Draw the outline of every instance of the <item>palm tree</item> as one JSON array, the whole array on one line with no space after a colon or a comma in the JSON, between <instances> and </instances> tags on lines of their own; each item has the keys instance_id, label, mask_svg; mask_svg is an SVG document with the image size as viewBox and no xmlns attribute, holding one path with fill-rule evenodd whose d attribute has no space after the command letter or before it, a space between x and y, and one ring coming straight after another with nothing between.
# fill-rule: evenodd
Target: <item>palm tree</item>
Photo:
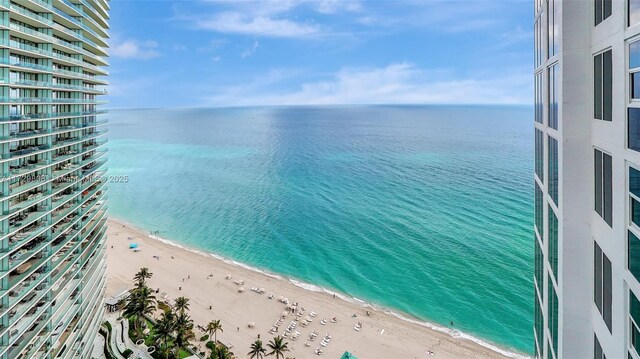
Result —
<instances>
[{"instance_id":1,"label":"palm tree","mask_svg":"<svg viewBox=\"0 0 640 359\"><path fill-rule=\"evenodd\" d=\"M153 274L154 273L151 273L147 267L143 267L134 275L134 279L137 283L139 287L146 284L146 280L151 278Z\"/></svg>"},{"instance_id":2,"label":"palm tree","mask_svg":"<svg viewBox=\"0 0 640 359\"><path fill-rule=\"evenodd\" d=\"M250 348L251 350L248 354L248 356L249 354L251 359L257 358L258 359L262 359L266 354L266 349L264 349L262 345L262 340L258 339L253 343L252 343Z\"/></svg>"},{"instance_id":3,"label":"palm tree","mask_svg":"<svg viewBox=\"0 0 640 359\"><path fill-rule=\"evenodd\" d=\"M277 359L281 358L280 357L284 358L284 352L285 352L289 351L287 342L284 342L283 337L279 336L275 336L268 344L268 347L272 350L267 354L270 355L275 355Z\"/></svg>"},{"instance_id":4,"label":"palm tree","mask_svg":"<svg viewBox=\"0 0 640 359\"><path fill-rule=\"evenodd\" d=\"M174 331L175 327L175 315L170 311L162 313L160 319L156 323L154 330L154 340L156 344L158 344L161 349L161 351L165 354L165 358L168 358L169 346L171 340L171 336Z\"/></svg>"},{"instance_id":5,"label":"palm tree","mask_svg":"<svg viewBox=\"0 0 640 359\"><path fill-rule=\"evenodd\" d=\"M221 346L215 345L209 357L209 359L231 359L235 356L234 355L231 351L229 351L227 347L220 345Z\"/></svg>"},{"instance_id":6,"label":"palm tree","mask_svg":"<svg viewBox=\"0 0 640 359\"><path fill-rule=\"evenodd\" d=\"M212 320L207 324L206 331L208 333L210 337L214 335L214 343L218 344L217 343L217 331L223 332L223 329L221 325L220 320Z\"/></svg>"},{"instance_id":7,"label":"palm tree","mask_svg":"<svg viewBox=\"0 0 640 359\"><path fill-rule=\"evenodd\" d=\"M193 321L187 313L182 312L177 315L175 322L175 332L176 334L174 342L178 350L186 348L190 345L190 342L195 336L193 332Z\"/></svg>"},{"instance_id":8,"label":"palm tree","mask_svg":"<svg viewBox=\"0 0 640 359\"><path fill-rule=\"evenodd\" d=\"M174 304L174 308L177 312L182 313L189 310L189 299L183 296L176 298Z\"/></svg>"},{"instance_id":9,"label":"palm tree","mask_svg":"<svg viewBox=\"0 0 640 359\"><path fill-rule=\"evenodd\" d=\"M134 319L134 329L139 333L145 321L145 317L153 314L156 308L156 299L151 289L144 285L134 289L129 296L128 301L125 307L124 315Z\"/></svg>"}]
</instances>

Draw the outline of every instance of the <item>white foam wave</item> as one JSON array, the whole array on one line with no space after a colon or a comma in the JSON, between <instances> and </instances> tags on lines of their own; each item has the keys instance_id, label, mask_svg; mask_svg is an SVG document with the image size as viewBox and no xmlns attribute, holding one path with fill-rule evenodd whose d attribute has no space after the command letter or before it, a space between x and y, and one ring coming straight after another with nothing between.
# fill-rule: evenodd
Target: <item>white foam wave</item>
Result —
<instances>
[{"instance_id":1,"label":"white foam wave","mask_svg":"<svg viewBox=\"0 0 640 359\"><path fill-rule=\"evenodd\" d=\"M245 269L260 273L279 280L287 280L298 287L309 291L329 294L341 299L341 300L390 315L394 316L398 319L428 328L432 330L447 334L454 338L459 338L471 341L475 343L507 357L515 359L530 359L530 357L504 349L481 339L457 330L453 330L449 328L434 324L429 322L411 318L387 308L370 303L355 297L346 295L342 293L333 291L324 287L282 276L233 260L224 257L210 252L204 252L193 249L156 235L147 235L150 238L172 246L204 256L209 256L229 264L241 267Z\"/></svg>"}]
</instances>

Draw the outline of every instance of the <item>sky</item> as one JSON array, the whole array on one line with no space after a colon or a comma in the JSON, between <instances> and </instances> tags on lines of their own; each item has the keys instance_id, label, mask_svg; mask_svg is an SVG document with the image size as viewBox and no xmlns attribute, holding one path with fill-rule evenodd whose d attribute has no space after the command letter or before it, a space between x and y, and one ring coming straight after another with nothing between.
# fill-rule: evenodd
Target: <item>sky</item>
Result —
<instances>
[{"instance_id":1,"label":"sky","mask_svg":"<svg viewBox=\"0 0 640 359\"><path fill-rule=\"evenodd\" d=\"M530 104L532 100L533 5L527 0L276 0L250 1L242 0L111 0L109 101L112 108L258 106L265 105L395 104Z\"/></svg>"}]
</instances>

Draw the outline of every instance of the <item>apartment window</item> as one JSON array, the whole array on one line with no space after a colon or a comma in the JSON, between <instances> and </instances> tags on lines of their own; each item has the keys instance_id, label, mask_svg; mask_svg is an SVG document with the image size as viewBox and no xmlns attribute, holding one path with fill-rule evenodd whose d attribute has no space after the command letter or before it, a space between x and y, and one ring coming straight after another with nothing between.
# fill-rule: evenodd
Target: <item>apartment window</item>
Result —
<instances>
[{"instance_id":1,"label":"apartment window","mask_svg":"<svg viewBox=\"0 0 640 359\"><path fill-rule=\"evenodd\" d=\"M640 41L636 41L629 44L629 62L630 96L632 100L636 100L640 99Z\"/></svg>"},{"instance_id":2,"label":"apartment window","mask_svg":"<svg viewBox=\"0 0 640 359\"><path fill-rule=\"evenodd\" d=\"M544 83L543 79L544 79L543 75L544 71L541 71L535 75L534 80L534 118L536 122L540 123L544 123L543 116L543 95Z\"/></svg>"},{"instance_id":3,"label":"apartment window","mask_svg":"<svg viewBox=\"0 0 640 359\"><path fill-rule=\"evenodd\" d=\"M544 39L543 36L542 19L542 15L535 20L534 26L534 68L541 66L544 60L544 54L543 43Z\"/></svg>"},{"instance_id":4,"label":"apartment window","mask_svg":"<svg viewBox=\"0 0 640 359\"><path fill-rule=\"evenodd\" d=\"M607 121L612 121L612 53L610 49L594 57L594 118Z\"/></svg>"},{"instance_id":5,"label":"apartment window","mask_svg":"<svg viewBox=\"0 0 640 359\"><path fill-rule=\"evenodd\" d=\"M597 337L594 332L594 359L606 359L606 357L604 353L600 343Z\"/></svg>"},{"instance_id":6,"label":"apartment window","mask_svg":"<svg viewBox=\"0 0 640 359\"><path fill-rule=\"evenodd\" d=\"M612 281L611 262L595 241L594 243L594 301L608 328L611 332L611 320L612 310L611 306L612 302Z\"/></svg>"},{"instance_id":7,"label":"apartment window","mask_svg":"<svg viewBox=\"0 0 640 359\"><path fill-rule=\"evenodd\" d=\"M539 237L543 238L543 193L539 186L537 182L535 182L535 223L536 231Z\"/></svg>"},{"instance_id":8,"label":"apartment window","mask_svg":"<svg viewBox=\"0 0 640 359\"><path fill-rule=\"evenodd\" d=\"M551 206L548 206L548 260L550 265L552 269L553 274L556 279L558 278L558 220L556 215Z\"/></svg>"},{"instance_id":9,"label":"apartment window","mask_svg":"<svg viewBox=\"0 0 640 359\"><path fill-rule=\"evenodd\" d=\"M628 26L632 26L640 22L640 0L628 0Z\"/></svg>"},{"instance_id":10,"label":"apartment window","mask_svg":"<svg viewBox=\"0 0 640 359\"><path fill-rule=\"evenodd\" d=\"M612 226L612 160L611 156L596 149L594 151L594 162L595 166L594 170L595 182L595 210L611 228Z\"/></svg>"},{"instance_id":11,"label":"apartment window","mask_svg":"<svg viewBox=\"0 0 640 359\"><path fill-rule=\"evenodd\" d=\"M634 276L640 282L640 239L636 236L630 231L628 231L628 244L627 263L628 269Z\"/></svg>"},{"instance_id":12,"label":"apartment window","mask_svg":"<svg viewBox=\"0 0 640 359\"><path fill-rule=\"evenodd\" d=\"M542 308L539 301L537 293L535 294L534 315L534 333L536 341L537 358L542 358L543 349L544 331L544 320Z\"/></svg>"},{"instance_id":13,"label":"apartment window","mask_svg":"<svg viewBox=\"0 0 640 359\"><path fill-rule=\"evenodd\" d=\"M548 138L548 192L554 203L558 206L558 188L559 184L558 163L558 143L556 139L550 136Z\"/></svg>"},{"instance_id":14,"label":"apartment window","mask_svg":"<svg viewBox=\"0 0 640 359\"><path fill-rule=\"evenodd\" d=\"M558 128L558 75L558 68L557 64L552 65L554 66L549 67L548 74L548 123L549 127L557 130Z\"/></svg>"},{"instance_id":15,"label":"apartment window","mask_svg":"<svg viewBox=\"0 0 640 359\"><path fill-rule=\"evenodd\" d=\"M534 273L537 292L542 293L543 283L544 263L544 259L542 251L539 241L534 234L534 243L535 251L534 255L535 259L535 268Z\"/></svg>"},{"instance_id":16,"label":"apartment window","mask_svg":"<svg viewBox=\"0 0 640 359\"><path fill-rule=\"evenodd\" d=\"M559 46L558 37L558 24L556 23L556 19L559 19L559 6L556 5L554 0L548 0L547 5L547 15L548 37L548 58L552 57L558 53Z\"/></svg>"},{"instance_id":17,"label":"apartment window","mask_svg":"<svg viewBox=\"0 0 640 359\"><path fill-rule=\"evenodd\" d=\"M628 108L628 129L627 127L628 135L628 148L640 152L640 108Z\"/></svg>"},{"instance_id":18,"label":"apartment window","mask_svg":"<svg viewBox=\"0 0 640 359\"><path fill-rule=\"evenodd\" d=\"M635 351L638 356L640 353L640 302L637 298L633 292L629 291L629 309L630 331L631 338L630 339L630 345L632 350L636 350Z\"/></svg>"},{"instance_id":19,"label":"apartment window","mask_svg":"<svg viewBox=\"0 0 640 359\"><path fill-rule=\"evenodd\" d=\"M595 0L595 25L597 25L603 21L611 15L612 7L611 0Z\"/></svg>"},{"instance_id":20,"label":"apartment window","mask_svg":"<svg viewBox=\"0 0 640 359\"><path fill-rule=\"evenodd\" d=\"M535 172L541 182L544 182L544 135L542 131L535 129Z\"/></svg>"},{"instance_id":21,"label":"apartment window","mask_svg":"<svg viewBox=\"0 0 640 359\"><path fill-rule=\"evenodd\" d=\"M558 300L556 292L550 277L548 279L548 327L550 335L550 342L549 351L553 350L554 356L552 357L557 357L558 337Z\"/></svg>"}]
</instances>

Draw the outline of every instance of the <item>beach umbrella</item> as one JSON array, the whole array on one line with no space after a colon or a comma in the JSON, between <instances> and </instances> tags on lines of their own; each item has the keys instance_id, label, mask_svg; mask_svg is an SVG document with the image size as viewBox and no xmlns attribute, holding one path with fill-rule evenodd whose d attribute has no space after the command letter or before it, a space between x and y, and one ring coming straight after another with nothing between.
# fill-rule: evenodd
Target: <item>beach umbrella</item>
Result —
<instances>
[{"instance_id":1,"label":"beach umbrella","mask_svg":"<svg viewBox=\"0 0 640 359\"><path fill-rule=\"evenodd\" d=\"M238 290L238 292L242 293L243 291L244 293L245 289L244 287L240 287Z\"/></svg>"},{"instance_id":2,"label":"beach umbrella","mask_svg":"<svg viewBox=\"0 0 640 359\"><path fill-rule=\"evenodd\" d=\"M255 323L253 322L249 322L248 325L249 328L253 328L255 325Z\"/></svg>"},{"instance_id":3,"label":"beach umbrella","mask_svg":"<svg viewBox=\"0 0 640 359\"><path fill-rule=\"evenodd\" d=\"M283 296L279 296L278 299L278 301L282 302L284 297Z\"/></svg>"},{"instance_id":4,"label":"beach umbrella","mask_svg":"<svg viewBox=\"0 0 640 359\"><path fill-rule=\"evenodd\" d=\"M138 244L136 243L131 243L129 246L130 249L133 249L138 248Z\"/></svg>"},{"instance_id":5,"label":"beach umbrella","mask_svg":"<svg viewBox=\"0 0 640 359\"><path fill-rule=\"evenodd\" d=\"M287 311L283 311L282 313L282 317L286 317L288 314L288 312Z\"/></svg>"}]
</instances>

